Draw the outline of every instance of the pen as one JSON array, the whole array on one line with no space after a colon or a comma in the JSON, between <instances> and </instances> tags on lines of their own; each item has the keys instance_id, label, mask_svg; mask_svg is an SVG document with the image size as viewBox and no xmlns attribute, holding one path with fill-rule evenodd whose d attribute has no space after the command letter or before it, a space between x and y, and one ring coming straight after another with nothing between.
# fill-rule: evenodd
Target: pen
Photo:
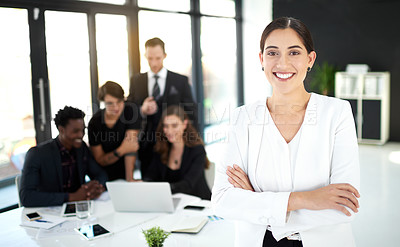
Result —
<instances>
[{"instance_id":1,"label":"pen","mask_svg":"<svg viewBox=\"0 0 400 247\"><path fill-rule=\"evenodd\" d=\"M40 219L36 220L36 222L48 223L52 223L54 222L43 220L38 220Z\"/></svg>"}]
</instances>

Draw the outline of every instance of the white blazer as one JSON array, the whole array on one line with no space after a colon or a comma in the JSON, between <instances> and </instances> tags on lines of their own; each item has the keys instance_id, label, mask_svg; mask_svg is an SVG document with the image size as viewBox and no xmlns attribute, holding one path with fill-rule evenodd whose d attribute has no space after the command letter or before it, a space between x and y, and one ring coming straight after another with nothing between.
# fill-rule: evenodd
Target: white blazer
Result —
<instances>
[{"instance_id":1,"label":"white blazer","mask_svg":"<svg viewBox=\"0 0 400 247\"><path fill-rule=\"evenodd\" d=\"M287 205L290 192L295 191L310 191L334 183L349 183L359 190L360 184L358 149L355 126L350 104L346 101L312 93L306 111L299 143L294 174L291 174L290 159L286 143L273 122L264 101L236 108L231 117L224 150L221 154L221 160L217 163L215 180L212 192L212 201L215 214L224 218L236 220L235 246L262 246L263 240L267 225L271 225L271 230L275 238L279 240L295 232L300 232L304 247L337 246L345 247L350 246L355 246L350 223L353 219L354 213L350 217L336 210L298 210L287 213ZM239 165L247 174L255 192L234 188L229 182L226 174L227 166ZM261 165L273 174L268 176L270 187L266 189L260 187L257 178L263 177L256 174L257 168Z\"/></svg>"}]
</instances>

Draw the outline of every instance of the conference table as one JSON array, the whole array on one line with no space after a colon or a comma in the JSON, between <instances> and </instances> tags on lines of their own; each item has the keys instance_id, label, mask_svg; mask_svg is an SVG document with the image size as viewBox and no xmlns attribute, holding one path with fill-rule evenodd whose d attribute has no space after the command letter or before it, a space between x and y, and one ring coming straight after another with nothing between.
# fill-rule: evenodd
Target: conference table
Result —
<instances>
[{"instance_id":1,"label":"conference table","mask_svg":"<svg viewBox=\"0 0 400 247\"><path fill-rule=\"evenodd\" d=\"M100 199L94 201L94 210L87 219L79 219L76 217L64 217L66 221L47 230L44 229L21 226L22 222L26 221L25 216L26 213L37 212L42 215L50 215L59 217L61 212L61 206L57 207L28 208L22 207L5 212L0 214L0 246L22 246L26 247L31 246L71 246L75 247L86 246L134 246L143 247L148 246L141 230L146 230L155 226L160 226L171 223L178 217L205 216L209 219L207 223L200 232L195 234L187 233L172 233L164 242L165 247L185 246L190 247L219 246L217 247L234 246L234 222L226 219L222 219L214 216L212 210L210 201L202 200L194 200L193 197L182 194L172 195L176 198L180 198L179 204L176 207L174 213L159 213L116 212L111 201L106 192ZM111 235L92 240L86 240L73 229L86 224L96 224L97 222L113 233ZM205 206L206 208L200 211L184 209L183 207L190 204Z\"/></svg>"}]
</instances>

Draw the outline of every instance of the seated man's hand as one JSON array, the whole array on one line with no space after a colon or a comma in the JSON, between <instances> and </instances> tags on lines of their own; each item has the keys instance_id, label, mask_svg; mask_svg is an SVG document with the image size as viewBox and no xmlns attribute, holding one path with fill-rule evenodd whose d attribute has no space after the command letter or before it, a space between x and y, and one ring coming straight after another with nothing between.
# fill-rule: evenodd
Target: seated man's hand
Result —
<instances>
[{"instance_id":1,"label":"seated man's hand","mask_svg":"<svg viewBox=\"0 0 400 247\"><path fill-rule=\"evenodd\" d=\"M101 184L96 180L93 180L83 185L86 191L86 196L87 200L95 199L98 198L105 189L103 185Z\"/></svg>"},{"instance_id":2,"label":"seated man's hand","mask_svg":"<svg viewBox=\"0 0 400 247\"><path fill-rule=\"evenodd\" d=\"M69 201L74 201L89 200L98 198L105 189L104 186L97 181L96 180L92 180L92 181L82 185L78 190L72 193L69 193Z\"/></svg>"}]
</instances>

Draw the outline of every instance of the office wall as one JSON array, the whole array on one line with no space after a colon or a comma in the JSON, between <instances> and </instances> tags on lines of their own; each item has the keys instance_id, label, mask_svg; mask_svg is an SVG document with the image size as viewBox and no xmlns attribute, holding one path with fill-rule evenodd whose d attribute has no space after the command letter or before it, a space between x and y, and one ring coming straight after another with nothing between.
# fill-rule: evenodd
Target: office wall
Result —
<instances>
[{"instance_id":1,"label":"office wall","mask_svg":"<svg viewBox=\"0 0 400 247\"><path fill-rule=\"evenodd\" d=\"M265 97L271 94L271 88L262 71L259 59L259 44L261 35L265 27L272 19L272 0L253 0L251 1L242 1L243 12L243 44L244 94L244 100L246 104L259 100L265 100Z\"/></svg>"},{"instance_id":2,"label":"office wall","mask_svg":"<svg viewBox=\"0 0 400 247\"><path fill-rule=\"evenodd\" d=\"M382 0L307 0L300 1L291 0L273 0L273 17L290 16L300 19L308 26L312 33L317 53L317 63L327 61L336 65L343 71L346 65L352 63L368 64L372 71L390 71L391 75L391 97L390 101L391 105L390 116L390 141L400 141L400 114L398 114L398 108L400 105L400 68L400 32L399 26L400 22L398 18L400 7L400 1Z\"/></svg>"}]
</instances>

